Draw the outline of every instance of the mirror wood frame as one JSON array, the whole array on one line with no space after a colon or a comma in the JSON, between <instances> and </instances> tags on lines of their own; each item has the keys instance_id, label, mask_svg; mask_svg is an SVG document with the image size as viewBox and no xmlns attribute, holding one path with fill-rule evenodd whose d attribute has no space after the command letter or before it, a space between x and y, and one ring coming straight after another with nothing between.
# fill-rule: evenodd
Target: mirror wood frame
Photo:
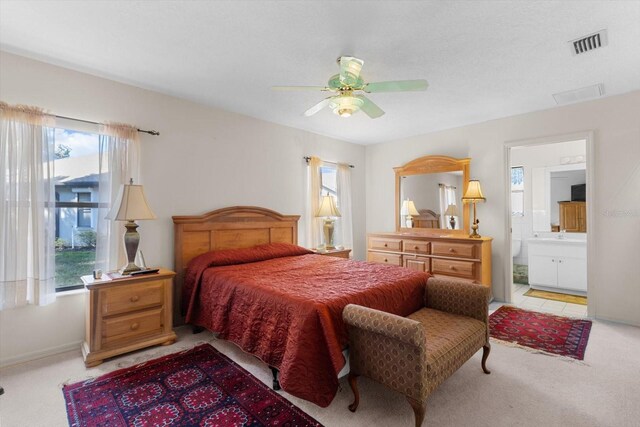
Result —
<instances>
[{"instance_id":1,"label":"mirror wood frame","mask_svg":"<svg viewBox=\"0 0 640 427\"><path fill-rule=\"evenodd\" d=\"M417 230L423 231L434 230L444 230L442 229L414 228L409 229L401 226L400 215L400 208L401 200L400 185L402 176L416 175L447 172L458 171L463 171L463 189L462 196L466 193L469 182L470 158L457 159L452 157L435 155L421 157L413 160L402 166L393 168L395 173L395 217L396 231ZM466 203L462 203L463 209L463 227L459 230L445 230L450 233L461 234L467 234L470 226L470 204Z\"/></svg>"}]
</instances>

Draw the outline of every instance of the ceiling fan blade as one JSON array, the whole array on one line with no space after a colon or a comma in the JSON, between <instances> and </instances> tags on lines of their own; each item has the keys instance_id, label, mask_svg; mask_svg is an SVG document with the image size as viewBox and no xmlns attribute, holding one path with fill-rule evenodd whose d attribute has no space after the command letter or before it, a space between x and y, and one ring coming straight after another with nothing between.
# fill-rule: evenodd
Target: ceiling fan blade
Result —
<instances>
[{"instance_id":1,"label":"ceiling fan blade","mask_svg":"<svg viewBox=\"0 0 640 427\"><path fill-rule=\"evenodd\" d=\"M358 80L364 61L360 59L353 57L345 56L340 57L340 82L348 86L355 84Z\"/></svg>"},{"instance_id":2,"label":"ceiling fan blade","mask_svg":"<svg viewBox=\"0 0 640 427\"><path fill-rule=\"evenodd\" d=\"M389 81L369 83L364 86L363 90L368 93L409 91L425 91L428 86L428 82L422 79L420 80Z\"/></svg>"},{"instance_id":3,"label":"ceiling fan blade","mask_svg":"<svg viewBox=\"0 0 640 427\"><path fill-rule=\"evenodd\" d=\"M317 91L315 90L322 91L335 91L332 89L327 87L321 86L272 86L272 90L281 91Z\"/></svg>"},{"instance_id":4,"label":"ceiling fan blade","mask_svg":"<svg viewBox=\"0 0 640 427\"><path fill-rule=\"evenodd\" d=\"M306 111L305 111L304 115L308 117L313 115L315 114L325 107L329 105L330 102L333 97L328 97L318 103Z\"/></svg>"},{"instance_id":5,"label":"ceiling fan blade","mask_svg":"<svg viewBox=\"0 0 640 427\"><path fill-rule=\"evenodd\" d=\"M353 95L357 98L361 99L363 101L363 105L359 108L371 118L374 119L380 117L386 113L379 107L369 99L363 95Z\"/></svg>"}]
</instances>

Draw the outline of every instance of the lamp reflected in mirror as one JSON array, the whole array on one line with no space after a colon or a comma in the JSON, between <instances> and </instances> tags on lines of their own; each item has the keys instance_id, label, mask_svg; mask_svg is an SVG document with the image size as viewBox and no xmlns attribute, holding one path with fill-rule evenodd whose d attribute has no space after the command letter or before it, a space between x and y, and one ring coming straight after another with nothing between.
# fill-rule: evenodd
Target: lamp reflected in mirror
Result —
<instances>
[{"instance_id":1,"label":"lamp reflected in mirror","mask_svg":"<svg viewBox=\"0 0 640 427\"><path fill-rule=\"evenodd\" d=\"M330 195L326 195L322 197L320 206L315 216L324 218L323 230L325 245L325 249L335 249L333 237L334 231L334 222L336 217L341 217L341 214L336 206L334 197Z\"/></svg>"},{"instance_id":2,"label":"lamp reflected in mirror","mask_svg":"<svg viewBox=\"0 0 640 427\"><path fill-rule=\"evenodd\" d=\"M408 199L403 201L401 209L401 215L405 217L405 228L413 228L413 216L418 216L421 214L417 210L413 201Z\"/></svg>"},{"instance_id":3,"label":"lamp reflected in mirror","mask_svg":"<svg viewBox=\"0 0 640 427\"><path fill-rule=\"evenodd\" d=\"M449 204L444 214L450 217L449 221L450 227L452 230L456 228L456 218L458 214L457 207L457 206L453 204Z\"/></svg>"}]
</instances>

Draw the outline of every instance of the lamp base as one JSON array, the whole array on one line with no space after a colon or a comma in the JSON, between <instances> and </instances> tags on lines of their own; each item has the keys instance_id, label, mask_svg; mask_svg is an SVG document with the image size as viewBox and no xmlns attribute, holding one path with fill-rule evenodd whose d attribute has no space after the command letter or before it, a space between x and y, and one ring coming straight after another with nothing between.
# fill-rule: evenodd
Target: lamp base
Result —
<instances>
[{"instance_id":1,"label":"lamp base","mask_svg":"<svg viewBox=\"0 0 640 427\"><path fill-rule=\"evenodd\" d=\"M476 219L471 226L472 233L468 236L471 238L480 238L482 237L477 231L479 227L478 224L479 224L479 220Z\"/></svg>"},{"instance_id":2,"label":"lamp base","mask_svg":"<svg viewBox=\"0 0 640 427\"><path fill-rule=\"evenodd\" d=\"M328 218L324 220L323 230L324 234L325 248L328 249L335 249L333 240L334 224L334 220Z\"/></svg>"},{"instance_id":3,"label":"lamp base","mask_svg":"<svg viewBox=\"0 0 640 427\"><path fill-rule=\"evenodd\" d=\"M450 225L452 230L455 229L456 223L455 217L453 216L451 216L450 219Z\"/></svg>"},{"instance_id":4,"label":"lamp base","mask_svg":"<svg viewBox=\"0 0 640 427\"><path fill-rule=\"evenodd\" d=\"M127 231L124 233L124 243L128 264L119 270L120 274L124 275L128 275L133 272L142 270L135 263L135 258L139 244L140 237L137 231L138 226L135 222L130 220L125 225Z\"/></svg>"}]
</instances>

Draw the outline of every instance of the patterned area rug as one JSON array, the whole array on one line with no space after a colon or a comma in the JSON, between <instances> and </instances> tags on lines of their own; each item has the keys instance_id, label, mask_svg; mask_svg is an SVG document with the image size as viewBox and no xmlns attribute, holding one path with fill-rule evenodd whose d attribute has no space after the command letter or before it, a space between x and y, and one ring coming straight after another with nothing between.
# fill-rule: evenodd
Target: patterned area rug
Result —
<instances>
[{"instance_id":1,"label":"patterned area rug","mask_svg":"<svg viewBox=\"0 0 640 427\"><path fill-rule=\"evenodd\" d=\"M554 292L538 290L534 289L530 289L524 293L524 296L529 296L537 298L554 300L563 302L576 304L587 305L587 297L583 296L572 295Z\"/></svg>"},{"instance_id":2,"label":"patterned area rug","mask_svg":"<svg viewBox=\"0 0 640 427\"><path fill-rule=\"evenodd\" d=\"M592 324L590 320L575 319L532 311L525 310L510 306L502 306L491 315L489 320L491 337L498 340L530 348L553 355L563 356L579 360L583 360Z\"/></svg>"},{"instance_id":3,"label":"patterned area rug","mask_svg":"<svg viewBox=\"0 0 640 427\"><path fill-rule=\"evenodd\" d=\"M218 427L237 426L322 426L318 422L272 390L234 362L207 343L192 349L149 361L139 365L109 373L98 378L65 386L63 391L66 402L69 423L72 427L99 426L214 426Z\"/></svg>"}]
</instances>

